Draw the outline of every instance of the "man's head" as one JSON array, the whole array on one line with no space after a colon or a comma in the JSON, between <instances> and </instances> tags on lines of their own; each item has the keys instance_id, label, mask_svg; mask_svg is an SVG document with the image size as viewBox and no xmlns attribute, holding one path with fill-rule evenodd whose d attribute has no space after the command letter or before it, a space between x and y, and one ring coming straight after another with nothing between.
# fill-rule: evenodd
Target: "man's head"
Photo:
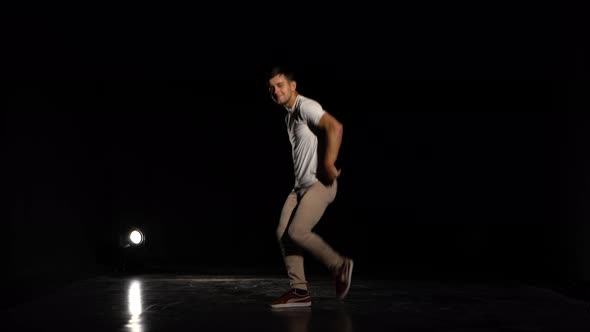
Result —
<instances>
[{"instance_id":1,"label":"man's head","mask_svg":"<svg viewBox=\"0 0 590 332\"><path fill-rule=\"evenodd\" d=\"M292 107L298 94L296 88L296 83L294 73L285 67L275 67L267 74L267 85L272 99L278 104L283 106Z\"/></svg>"}]
</instances>

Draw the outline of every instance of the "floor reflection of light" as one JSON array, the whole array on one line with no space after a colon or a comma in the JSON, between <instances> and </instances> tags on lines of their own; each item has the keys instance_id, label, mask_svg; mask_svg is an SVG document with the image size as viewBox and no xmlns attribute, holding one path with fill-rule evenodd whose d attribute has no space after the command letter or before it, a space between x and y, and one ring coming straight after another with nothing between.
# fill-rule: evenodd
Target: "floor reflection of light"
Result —
<instances>
[{"instance_id":1,"label":"floor reflection of light","mask_svg":"<svg viewBox=\"0 0 590 332\"><path fill-rule=\"evenodd\" d=\"M128 294L128 304L129 308L130 318L127 325L130 331L135 332L142 332L142 328L141 319L142 310L141 285L139 281L132 281L129 287Z\"/></svg>"}]
</instances>

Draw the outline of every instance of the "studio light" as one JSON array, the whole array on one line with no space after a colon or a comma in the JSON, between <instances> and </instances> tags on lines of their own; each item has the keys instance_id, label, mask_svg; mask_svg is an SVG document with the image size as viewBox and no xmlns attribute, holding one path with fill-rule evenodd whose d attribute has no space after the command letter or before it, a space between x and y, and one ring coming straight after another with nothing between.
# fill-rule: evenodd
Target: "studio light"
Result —
<instances>
[{"instance_id":1,"label":"studio light","mask_svg":"<svg viewBox=\"0 0 590 332\"><path fill-rule=\"evenodd\" d=\"M132 230L129 235L129 239L133 245L138 245L142 244L145 240L144 234L139 230L137 229Z\"/></svg>"}]
</instances>

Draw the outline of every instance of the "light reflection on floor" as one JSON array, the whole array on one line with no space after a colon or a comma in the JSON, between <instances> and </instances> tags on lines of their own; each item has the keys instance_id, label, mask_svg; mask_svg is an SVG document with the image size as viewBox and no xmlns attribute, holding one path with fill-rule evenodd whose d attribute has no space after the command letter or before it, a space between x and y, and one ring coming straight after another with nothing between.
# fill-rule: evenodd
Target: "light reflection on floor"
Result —
<instances>
[{"instance_id":1,"label":"light reflection on floor","mask_svg":"<svg viewBox=\"0 0 590 332\"><path fill-rule=\"evenodd\" d=\"M130 317L126 327L132 332L143 332L141 317L142 313L142 305L141 282L138 280L132 280L129 284L128 295L128 299L129 313Z\"/></svg>"}]
</instances>

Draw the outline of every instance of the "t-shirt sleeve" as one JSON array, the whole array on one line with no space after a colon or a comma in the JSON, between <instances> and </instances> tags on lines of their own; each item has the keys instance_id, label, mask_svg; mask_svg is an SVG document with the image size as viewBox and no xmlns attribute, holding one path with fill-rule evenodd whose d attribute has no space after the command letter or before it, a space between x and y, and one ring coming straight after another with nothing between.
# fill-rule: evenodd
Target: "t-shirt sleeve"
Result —
<instances>
[{"instance_id":1,"label":"t-shirt sleeve","mask_svg":"<svg viewBox=\"0 0 590 332\"><path fill-rule=\"evenodd\" d=\"M320 104L314 101L307 101L301 105L301 115L304 120L309 124L315 127L318 127L321 117L327 112L322 108Z\"/></svg>"}]
</instances>

